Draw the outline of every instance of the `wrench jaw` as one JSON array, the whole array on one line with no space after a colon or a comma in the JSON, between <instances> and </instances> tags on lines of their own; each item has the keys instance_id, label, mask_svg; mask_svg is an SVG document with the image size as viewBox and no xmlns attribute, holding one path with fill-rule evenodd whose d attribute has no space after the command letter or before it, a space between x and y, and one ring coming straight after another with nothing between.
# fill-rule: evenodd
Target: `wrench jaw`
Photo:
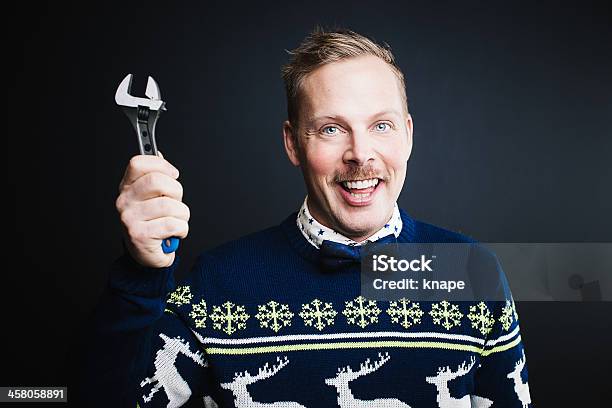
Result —
<instances>
[{"instance_id":1,"label":"wrench jaw","mask_svg":"<svg viewBox=\"0 0 612 408\"><path fill-rule=\"evenodd\" d=\"M146 90L145 91L145 95L150 99L157 100L161 100L161 96L160 92L159 87L154 79L150 76L149 75L147 82Z\"/></svg>"},{"instance_id":2,"label":"wrench jaw","mask_svg":"<svg viewBox=\"0 0 612 408\"><path fill-rule=\"evenodd\" d=\"M115 94L115 100L116 104L123 107L132 106L132 102L130 94L133 76L132 74L128 74L121 82L118 87Z\"/></svg>"},{"instance_id":3,"label":"wrench jaw","mask_svg":"<svg viewBox=\"0 0 612 408\"><path fill-rule=\"evenodd\" d=\"M164 106L165 106L164 102L159 99L160 92L156 82L152 77L148 77L147 88L145 93L149 98L136 97L131 95L131 88L133 76L132 74L128 74L122 81L116 90L115 99L118 106L136 108L139 106L143 106L147 107L151 110L165 110Z\"/></svg>"}]
</instances>

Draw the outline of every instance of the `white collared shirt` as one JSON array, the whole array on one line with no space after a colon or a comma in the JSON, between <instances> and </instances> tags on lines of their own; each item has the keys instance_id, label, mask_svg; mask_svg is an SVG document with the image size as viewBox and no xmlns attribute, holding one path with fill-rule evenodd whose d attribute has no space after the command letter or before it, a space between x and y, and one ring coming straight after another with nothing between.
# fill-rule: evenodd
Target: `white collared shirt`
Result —
<instances>
[{"instance_id":1,"label":"white collared shirt","mask_svg":"<svg viewBox=\"0 0 612 408\"><path fill-rule=\"evenodd\" d=\"M371 242L376 241L381 238L393 233L397 239L402 229L402 222L397 203L395 203L393 213L391 217L385 225L377 232L361 242L357 242L319 223L310 213L308 209L306 197L300 209L296 220L298 228L307 240L318 249L324 240L328 240L351 246L359 246Z\"/></svg>"}]
</instances>

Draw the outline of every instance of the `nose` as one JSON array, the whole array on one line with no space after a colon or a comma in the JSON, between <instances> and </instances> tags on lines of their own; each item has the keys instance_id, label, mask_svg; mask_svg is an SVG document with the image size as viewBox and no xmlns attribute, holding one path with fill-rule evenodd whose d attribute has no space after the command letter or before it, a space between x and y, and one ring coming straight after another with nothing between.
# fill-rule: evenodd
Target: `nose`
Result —
<instances>
[{"instance_id":1,"label":"nose","mask_svg":"<svg viewBox=\"0 0 612 408\"><path fill-rule=\"evenodd\" d=\"M343 161L348 164L352 164L357 166L361 166L365 165L369 162L374 160L375 156L372 141L367 132L362 132L352 131L348 139L348 144L343 156Z\"/></svg>"}]
</instances>

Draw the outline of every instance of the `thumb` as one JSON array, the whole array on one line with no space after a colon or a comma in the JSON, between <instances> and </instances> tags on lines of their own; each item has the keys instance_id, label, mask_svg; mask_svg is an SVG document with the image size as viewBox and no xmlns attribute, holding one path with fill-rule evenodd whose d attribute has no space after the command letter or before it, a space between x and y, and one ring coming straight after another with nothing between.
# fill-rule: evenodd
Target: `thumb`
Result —
<instances>
[{"instance_id":1,"label":"thumb","mask_svg":"<svg viewBox=\"0 0 612 408\"><path fill-rule=\"evenodd\" d=\"M157 153L159 157L164 158L164 157L161 151L159 150L158 149Z\"/></svg>"}]
</instances>

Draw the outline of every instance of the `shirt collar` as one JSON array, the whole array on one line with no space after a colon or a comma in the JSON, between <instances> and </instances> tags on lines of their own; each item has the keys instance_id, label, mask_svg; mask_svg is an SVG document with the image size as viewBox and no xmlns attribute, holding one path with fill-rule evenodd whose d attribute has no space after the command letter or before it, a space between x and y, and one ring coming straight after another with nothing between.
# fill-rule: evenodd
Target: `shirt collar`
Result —
<instances>
[{"instance_id":1,"label":"shirt collar","mask_svg":"<svg viewBox=\"0 0 612 408\"><path fill-rule=\"evenodd\" d=\"M392 233L398 237L402 229L402 220L397 203L395 203L393 213L391 217L385 225L378 231L363 241L359 243L319 223L310 213L308 209L306 197L298 213L296 221L299 229L308 242L318 249L324 240L328 240L339 243L351 246L359 246L369 242L373 242Z\"/></svg>"}]
</instances>

